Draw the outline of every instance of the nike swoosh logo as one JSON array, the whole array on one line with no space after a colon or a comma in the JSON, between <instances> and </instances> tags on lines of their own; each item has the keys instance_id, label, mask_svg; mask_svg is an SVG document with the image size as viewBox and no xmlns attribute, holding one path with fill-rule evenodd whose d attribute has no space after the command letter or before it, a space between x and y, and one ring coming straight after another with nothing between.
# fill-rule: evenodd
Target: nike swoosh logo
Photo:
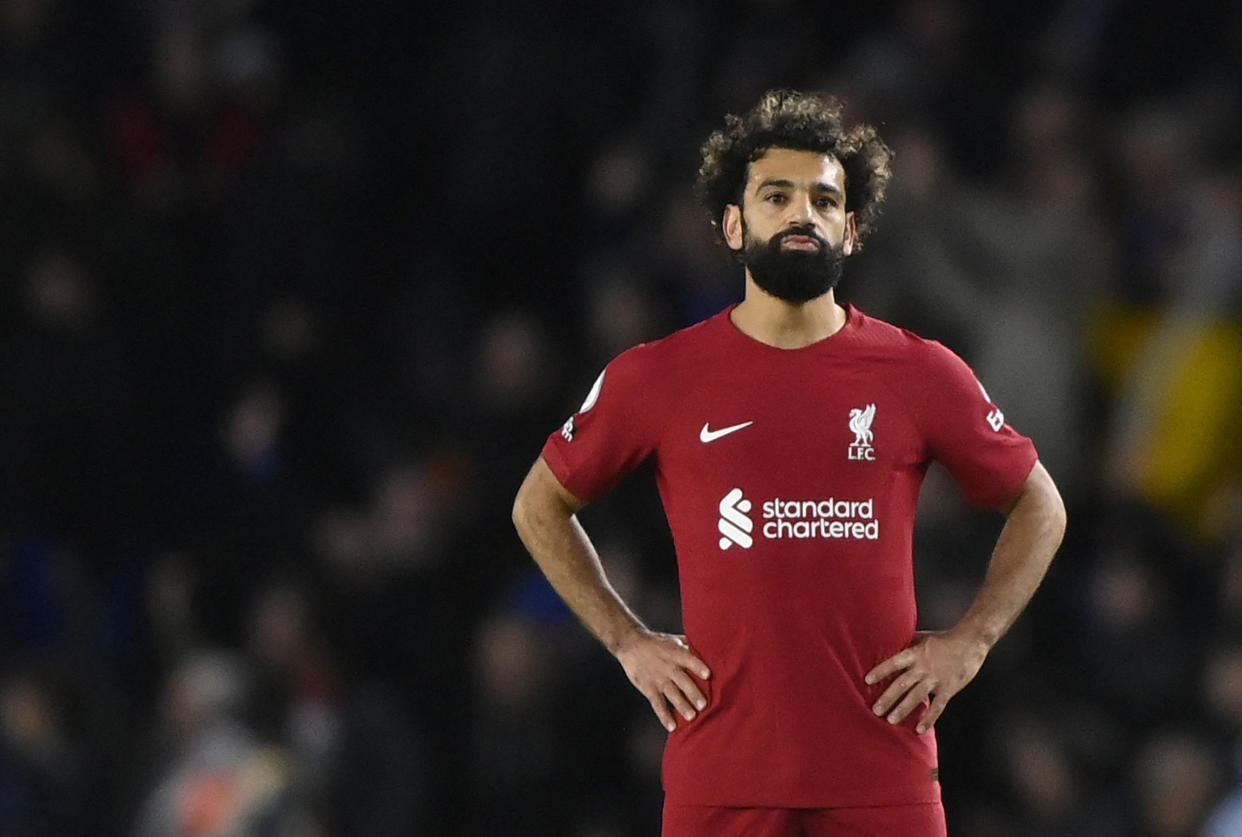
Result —
<instances>
[{"instance_id":1,"label":"nike swoosh logo","mask_svg":"<svg viewBox=\"0 0 1242 837\"><path fill-rule=\"evenodd\" d=\"M747 427L754 423L753 420L739 424L715 430L709 429L709 423L705 423L700 432L700 441L704 443L709 443L727 435Z\"/></svg>"}]
</instances>

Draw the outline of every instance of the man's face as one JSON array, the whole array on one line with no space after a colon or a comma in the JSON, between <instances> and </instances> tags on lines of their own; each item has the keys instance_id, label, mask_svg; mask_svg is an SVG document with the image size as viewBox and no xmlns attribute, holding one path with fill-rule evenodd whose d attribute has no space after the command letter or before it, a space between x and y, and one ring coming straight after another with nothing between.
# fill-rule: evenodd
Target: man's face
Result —
<instances>
[{"instance_id":1,"label":"man's face","mask_svg":"<svg viewBox=\"0 0 1242 837\"><path fill-rule=\"evenodd\" d=\"M845 173L838 161L826 154L777 148L770 150L750 165L741 207L729 205L723 218L726 242L736 251L760 289L795 305L827 293L839 281L844 257L852 251L855 238L853 215L845 211Z\"/></svg>"}]
</instances>

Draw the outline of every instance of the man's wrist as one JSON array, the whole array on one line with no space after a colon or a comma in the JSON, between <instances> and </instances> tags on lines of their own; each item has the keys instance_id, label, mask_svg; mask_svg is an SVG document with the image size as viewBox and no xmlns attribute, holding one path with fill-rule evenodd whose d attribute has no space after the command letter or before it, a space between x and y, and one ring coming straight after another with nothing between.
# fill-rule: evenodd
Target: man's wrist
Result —
<instances>
[{"instance_id":1,"label":"man's wrist","mask_svg":"<svg viewBox=\"0 0 1242 837\"><path fill-rule=\"evenodd\" d=\"M1000 631L963 620L947 632L953 638L967 644L975 646L982 656L986 656L999 640L1001 635Z\"/></svg>"},{"instance_id":2,"label":"man's wrist","mask_svg":"<svg viewBox=\"0 0 1242 837\"><path fill-rule=\"evenodd\" d=\"M629 622L607 636L601 637L604 646L614 657L618 657L636 641L649 633L645 626L638 622Z\"/></svg>"}]
</instances>

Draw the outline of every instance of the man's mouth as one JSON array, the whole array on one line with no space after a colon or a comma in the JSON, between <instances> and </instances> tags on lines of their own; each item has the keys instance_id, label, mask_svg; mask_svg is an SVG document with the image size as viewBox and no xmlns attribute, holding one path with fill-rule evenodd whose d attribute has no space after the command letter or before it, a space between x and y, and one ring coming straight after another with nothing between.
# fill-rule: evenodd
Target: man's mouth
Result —
<instances>
[{"instance_id":1,"label":"man's mouth","mask_svg":"<svg viewBox=\"0 0 1242 837\"><path fill-rule=\"evenodd\" d=\"M819 241L814 237L803 235L789 235L782 238L781 243L782 248L787 249L806 251L818 251L821 246Z\"/></svg>"}]
</instances>

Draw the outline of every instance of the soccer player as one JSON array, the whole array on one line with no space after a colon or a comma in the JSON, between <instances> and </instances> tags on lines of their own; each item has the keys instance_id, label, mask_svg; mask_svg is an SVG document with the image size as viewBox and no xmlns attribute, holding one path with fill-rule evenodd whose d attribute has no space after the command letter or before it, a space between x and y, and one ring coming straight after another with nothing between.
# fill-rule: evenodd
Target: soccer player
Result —
<instances>
[{"instance_id":1,"label":"soccer player","mask_svg":"<svg viewBox=\"0 0 1242 837\"><path fill-rule=\"evenodd\" d=\"M698 188L717 233L745 268L745 299L703 322L620 354L605 367L577 413L551 434L516 496L512 517L522 540L553 587L617 660L669 732L663 763L665 837L778 837L848 835L931 837L946 834L933 727L952 697L974 678L989 651L1029 602L1061 541L1066 520L1062 500L1030 441L1010 427L966 364L943 346L836 303L834 292L845 259L863 246L884 196L892 154L869 125L843 126L840 103L829 96L772 90L745 116L730 115L703 146ZM658 632L646 626L613 589L575 513L647 459L651 460L678 558L684 636ZM917 633L911 538L919 487L931 461L942 462L970 501L1006 517L981 587L960 621L944 633Z\"/></svg>"}]
</instances>

